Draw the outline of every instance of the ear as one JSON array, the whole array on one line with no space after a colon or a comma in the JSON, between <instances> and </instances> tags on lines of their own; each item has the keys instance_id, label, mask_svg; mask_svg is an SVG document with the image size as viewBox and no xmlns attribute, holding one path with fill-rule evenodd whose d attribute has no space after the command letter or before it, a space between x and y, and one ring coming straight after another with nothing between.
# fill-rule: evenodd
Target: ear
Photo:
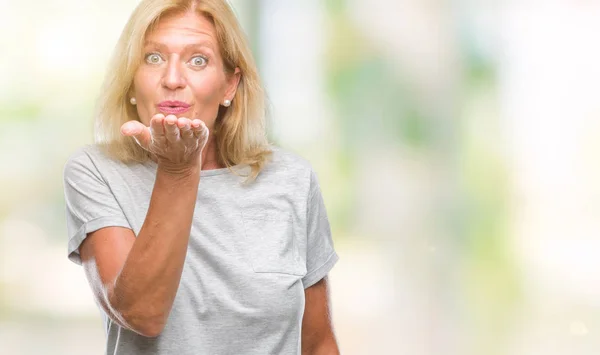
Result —
<instances>
[{"instance_id":1,"label":"ear","mask_svg":"<svg viewBox=\"0 0 600 355\"><path fill-rule=\"evenodd\" d=\"M236 93L241 77L241 71L238 66L237 68L236 66L234 73L230 75L227 79L227 85L225 93L224 100L229 100L233 101L233 99Z\"/></svg>"}]
</instances>

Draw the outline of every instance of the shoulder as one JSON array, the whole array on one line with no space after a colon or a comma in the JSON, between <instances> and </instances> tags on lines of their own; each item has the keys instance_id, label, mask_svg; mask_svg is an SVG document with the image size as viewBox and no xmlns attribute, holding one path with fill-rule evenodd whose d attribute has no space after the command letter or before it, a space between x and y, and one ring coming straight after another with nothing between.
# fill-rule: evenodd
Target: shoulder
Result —
<instances>
[{"instance_id":1,"label":"shoulder","mask_svg":"<svg viewBox=\"0 0 600 355\"><path fill-rule=\"evenodd\" d=\"M272 149L273 151L273 165L275 169L279 169L281 171L287 171L292 174L299 175L306 178L312 188L319 185L317 173L312 164L309 160L290 150L278 147L276 147Z\"/></svg>"},{"instance_id":2,"label":"shoulder","mask_svg":"<svg viewBox=\"0 0 600 355\"><path fill-rule=\"evenodd\" d=\"M310 199L319 194L321 190L318 174L309 160L292 151L278 147L272 147L273 154L272 163L270 167L270 172L276 179L289 188L290 186L294 186L308 195Z\"/></svg>"},{"instance_id":3,"label":"shoulder","mask_svg":"<svg viewBox=\"0 0 600 355\"><path fill-rule=\"evenodd\" d=\"M95 145L86 145L75 150L69 157L66 162L64 166L64 174L68 175L71 173L75 173L83 169L86 170L90 170L94 168L93 160L92 156L96 154L98 149Z\"/></svg>"},{"instance_id":4,"label":"shoulder","mask_svg":"<svg viewBox=\"0 0 600 355\"><path fill-rule=\"evenodd\" d=\"M300 170L312 170L312 165L308 160L292 150L276 146L271 146L272 153L273 151L271 162L272 166L276 168L280 167L292 168Z\"/></svg>"},{"instance_id":5,"label":"shoulder","mask_svg":"<svg viewBox=\"0 0 600 355\"><path fill-rule=\"evenodd\" d=\"M287 195L293 194L306 195L309 191L312 179L313 169L311 164L308 160L292 150L276 146L269 146L272 153L269 161L263 168L256 179L255 183L250 184L250 191L259 191Z\"/></svg>"},{"instance_id":6,"label":"shoulder","mask_svg":"<svg viewBox=\"0 0 600 355\"><path fill-rule=\"evenodd\" d=\"M308 160L292 150L283 148L276 146L271 146L272 154L270 162L265 167L263 173L266 175L273 175L300 178L309 178L313 171L313 168L311 164Z\"/></svg>"},{"instance_id":7,"label":"shoulder","mask_svg":"<svg viewBox=\"0 0 600 355\"><path fill-rule=\"evenodd\" d=\"M80 164L84 164L89 163L93 159L98 156L102 156L101 148L93 144L88 144L90 145L85 145L75 150L69 157L67 161L66 165Z\"/></svg>"},{"instance_id":8,"label":"shoulder","mask_svg":"<svg viewBox=\"0 0 600 355\"><path fill-rule=\"evenodd\" d=\"M91 145L86 145L79 148L70 155L64 166L63 173L65 177L76 175L100 175L100 171L106 169L107 166L113 165L113 166L122 164L121 163L110 158L108 156L101 147L95 144L89 144Z\"/></svg>"}]
</instances>

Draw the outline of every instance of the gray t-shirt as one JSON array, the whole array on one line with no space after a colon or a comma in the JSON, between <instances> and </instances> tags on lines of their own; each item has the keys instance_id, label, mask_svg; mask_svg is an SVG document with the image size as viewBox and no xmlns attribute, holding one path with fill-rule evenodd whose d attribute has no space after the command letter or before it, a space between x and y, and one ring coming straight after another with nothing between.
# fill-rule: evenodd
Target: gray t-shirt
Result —
<instances>
[{"instance_id":1,"label":"gray t-shirt","mask_svg":"<svg viewBox=\"0 0 600 355\"><path fill-rule=\"evenodd\" d=\"M305 303L304 290L324 277L338 260L334 247L327 216L316 174L307 161L288 151L274 147L273 158L252 184L242 185L243 178L223 169L202 171L186 258L179 288L165 329L158 338L147 338L119 326L102 312L107 336L106 354L174 354L181 355L300 354L301 326ZM108 226L130 227L137 236L144 222L155 180L156 162L127 165L108 158L95 146L86 146L71 156L64 169L64 180L68 234L68 258L81 265L78 248L89 233ZM249 166L238 166L240 175L248 174Z\"/></svg>"}]
</instances>

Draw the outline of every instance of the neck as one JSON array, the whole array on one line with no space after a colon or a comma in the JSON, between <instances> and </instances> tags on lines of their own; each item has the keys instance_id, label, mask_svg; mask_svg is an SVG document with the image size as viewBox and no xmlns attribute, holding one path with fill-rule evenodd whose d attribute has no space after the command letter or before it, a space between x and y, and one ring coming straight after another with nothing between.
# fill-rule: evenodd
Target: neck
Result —
<instances>
[{"instance_id":1,"label":"neck","mask_svg":"<svg viewBox=\"0 0 600 355\"><path fill-rule=\"evenodd\" d=\"M201 170L208 170L221 168L225 167L221 164L220 165L217 152L217 146L215 136L211 134L202 152L201 163Z\"/></svg>"}]
</instances>

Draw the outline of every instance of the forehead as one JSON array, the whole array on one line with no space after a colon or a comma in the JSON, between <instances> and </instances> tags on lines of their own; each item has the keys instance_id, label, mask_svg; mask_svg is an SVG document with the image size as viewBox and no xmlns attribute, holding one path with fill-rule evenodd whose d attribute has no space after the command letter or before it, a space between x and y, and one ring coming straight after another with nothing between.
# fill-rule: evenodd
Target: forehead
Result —
<instances>
[{"instance_id":1,"label":"forehead","mask_svg":"<svg viewBox=\"0 0 600 355\"><path fill-rule=\"evenodd\" d=\"M195 12L190 11L183 13L178 13L170 14L161 18L158 23L146 36L146 42L152 42L161 43L169 45L176 45L180 43L208 42L216 45L217 40L214 26L210 20Z\"/></svg>"}]
</instances>

